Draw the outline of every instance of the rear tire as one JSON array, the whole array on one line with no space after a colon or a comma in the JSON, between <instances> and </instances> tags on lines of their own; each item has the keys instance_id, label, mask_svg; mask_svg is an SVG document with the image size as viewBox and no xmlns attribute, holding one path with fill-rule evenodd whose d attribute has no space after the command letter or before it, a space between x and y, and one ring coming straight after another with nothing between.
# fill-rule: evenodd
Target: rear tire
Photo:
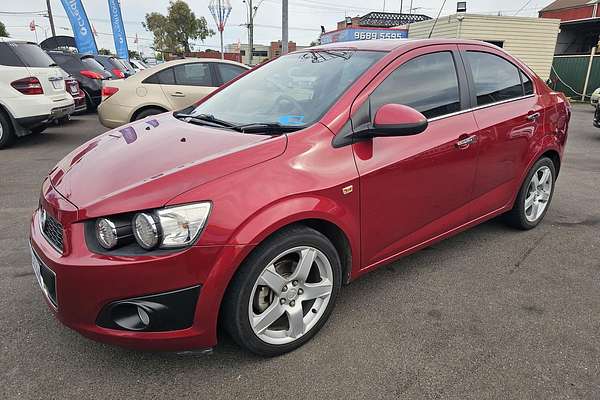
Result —
<instances>
[{"instance_id":1,"label":"rear tire","mask_svg":"<svg viewBox=\"0 0 600 400\"><path fill-rule=\"evenodd\" d=\"M165 112L165 110L157 108L147 108L135 114L132 119L132 122L138 120L145 118L152 115L156 115Z\"/></svg>"},{"instance_id":2,"label":"rear tire","mask_svg":"<svg viewBox=\"0 0 600 400\"><path fill-rule=\"evenodd\" d=\"M13 126L10 120L4 112L0 111L0 149L8 147L13 143L16 137Z\"/></svg>"},{"instance_id":3,"label":"rear tire","mask_svg":"<svg viewBox=\"0 0 600 400\"><path fill-rule=\"evenodd\" d=\"M556 177L556 168L551 158L543 157L535 163L527 175L522 186L519 191L512 210L505 214L505 220L509 225L518 229L527 230L534 228L542 221L549 208L553 196Z\"/></svg>"},{"instance_id":4,"label":"rear tire","mask_svg":"<svg viewBox=\"0 0 600 400\"><path fill-rule=\"evenodd\" d=\"M284 354L301 346L313 337L325 323L332 311L341 285L342 270L339 256L331 242L320 232L304 226L293 226L276 233L258 246L239 268L228 289L223 302L223 325L235 342L244 348L256 354L269 357Z\"/></svg>"}]
</instances>

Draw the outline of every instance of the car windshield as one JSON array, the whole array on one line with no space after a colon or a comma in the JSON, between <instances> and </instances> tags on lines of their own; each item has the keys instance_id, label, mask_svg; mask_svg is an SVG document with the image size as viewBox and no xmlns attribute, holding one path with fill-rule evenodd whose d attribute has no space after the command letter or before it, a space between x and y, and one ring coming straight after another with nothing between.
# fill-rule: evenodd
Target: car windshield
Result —
<instances>
[{"instance_id":1,"label":"car windshield","mask_svg":"<svg viewBox=\"0 0 600 400\"><path fill-rule=\"evenodd\" d=\"M277 124L300 128L311 125L318 120L356 79L385 54L384 52L345 50L325 50L315 49L302 52L285 55L253 71L219 92L196 107L190 115L195 116L207 115L234 125L255 124Z\"/></svg>"}]
</instances>

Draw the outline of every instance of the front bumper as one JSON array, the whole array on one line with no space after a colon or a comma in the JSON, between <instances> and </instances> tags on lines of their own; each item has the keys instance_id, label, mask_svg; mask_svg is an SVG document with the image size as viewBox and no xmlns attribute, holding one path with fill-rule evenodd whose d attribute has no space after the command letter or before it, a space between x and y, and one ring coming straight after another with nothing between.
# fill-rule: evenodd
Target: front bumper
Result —
<instances>
[{"instance_id":1,"label":"front bumper","mask_svg":"<svg viewBox=\"0 0 600 400\"><path fill-rule=\"evenodd\" d=\"M40 261L55 274L55 305L46 295L46 300L51 310L62 323L91 339L111 344L143 350L177 351L215 347L217 341L216 328L221 298L214 289L218 287L225 287L226 283L215 270L224 265L230 266L238 261L245 250L243 246L193 246L178 252L155 256L117 256L92 253L86 246L84 236L84 224L76 221L77 210L71 206L45 182L43 192L42 206L63 224L65 245L62 254L50 244L41 231L38 210L34 214L30 225L31 246ZM106 313L116 304L133 300L143 301L145 296L166 294L191 288L198 288L195 302L192 306L191 324L175 325L177 329L167 330L163 327L148 331L123 328L112 324ZM174 325L166 325L168 329Z\"/></svg>"}]
</instances>

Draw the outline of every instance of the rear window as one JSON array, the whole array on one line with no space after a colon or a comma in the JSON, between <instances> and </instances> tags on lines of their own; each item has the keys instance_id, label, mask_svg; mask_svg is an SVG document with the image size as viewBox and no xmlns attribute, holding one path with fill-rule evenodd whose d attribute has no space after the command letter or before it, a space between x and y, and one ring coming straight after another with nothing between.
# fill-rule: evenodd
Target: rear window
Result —
<instances>
[{"instance_id":1,"label":"rear window","mask_svg":"<svg viewBox=\"0 0 600 400\"><path fill-rule=\"evenodd\" d=\"M104 71L104 67L97 61L92 57L85 57L81 58L81 60L85 65L88 68L93 71Z\"/></svg>"},{"instance_id":2,"label":"rear window","mask_svg":"<svg viewBox=\"0 0 600 400\"><path fill-rule=\"evenodd\" d=\"M48 54L43 51L40 47L34 44L26 43L15 43L9 42L8 44L21 61L28 67L48 67L51 65L55 64Z\"/></svg>"},{"instance_id":3,"label":"rear window","mask_svg":"<svg viewBox=\"0 0 600 400\"><path fill-rule=\"evenodd\" d=\"M25 65L19 59L13 51L11 47L9 47L7 43L0 43L0 65L15 67L22 67Z\"/></svg>"}]
</instances>

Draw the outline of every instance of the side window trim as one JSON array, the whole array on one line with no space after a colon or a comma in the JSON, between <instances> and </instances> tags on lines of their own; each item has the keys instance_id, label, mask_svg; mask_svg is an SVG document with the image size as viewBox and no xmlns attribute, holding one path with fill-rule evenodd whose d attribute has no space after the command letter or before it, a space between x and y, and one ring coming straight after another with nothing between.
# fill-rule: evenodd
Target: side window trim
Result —
<instances>
[{"instance_id":1,"label":"side window trim","mask_svg":"<svg viewBox=\"0 0 600 400\"><path fill-rule=\"evenodd\" d=\"M218 66L219 63L215 62L210 62L209 64L211 76L212 76L212 81L213 87L219 87L224 84L223 83L223 79L220 73Z\"/></svg>"},{"instance_id":2,"label":"side window trim","mask_svg":"<svg viewBox=\"0 0 600 400\"><path fill-rule=\"evenodd\" d=\"M462 62L465 69L468 86L469 86L470 110L476 110L513 101L515 101L536 95L535 81L517 65L510 60L507 59L501 55L494 52L485 51L485 49L481 49L465 50L461 49L459 51ZM484 53L498 57L514 66L518 70L521 83L522 93L520 97L505 100L501 100L491 103L479 106L477 103L475 83L470 65L466 58L466 53L470 51ZM525 76L532 82L533 92L532 94L525 94L525 90L523 76Z\"/></svg>"}]
</instances>

